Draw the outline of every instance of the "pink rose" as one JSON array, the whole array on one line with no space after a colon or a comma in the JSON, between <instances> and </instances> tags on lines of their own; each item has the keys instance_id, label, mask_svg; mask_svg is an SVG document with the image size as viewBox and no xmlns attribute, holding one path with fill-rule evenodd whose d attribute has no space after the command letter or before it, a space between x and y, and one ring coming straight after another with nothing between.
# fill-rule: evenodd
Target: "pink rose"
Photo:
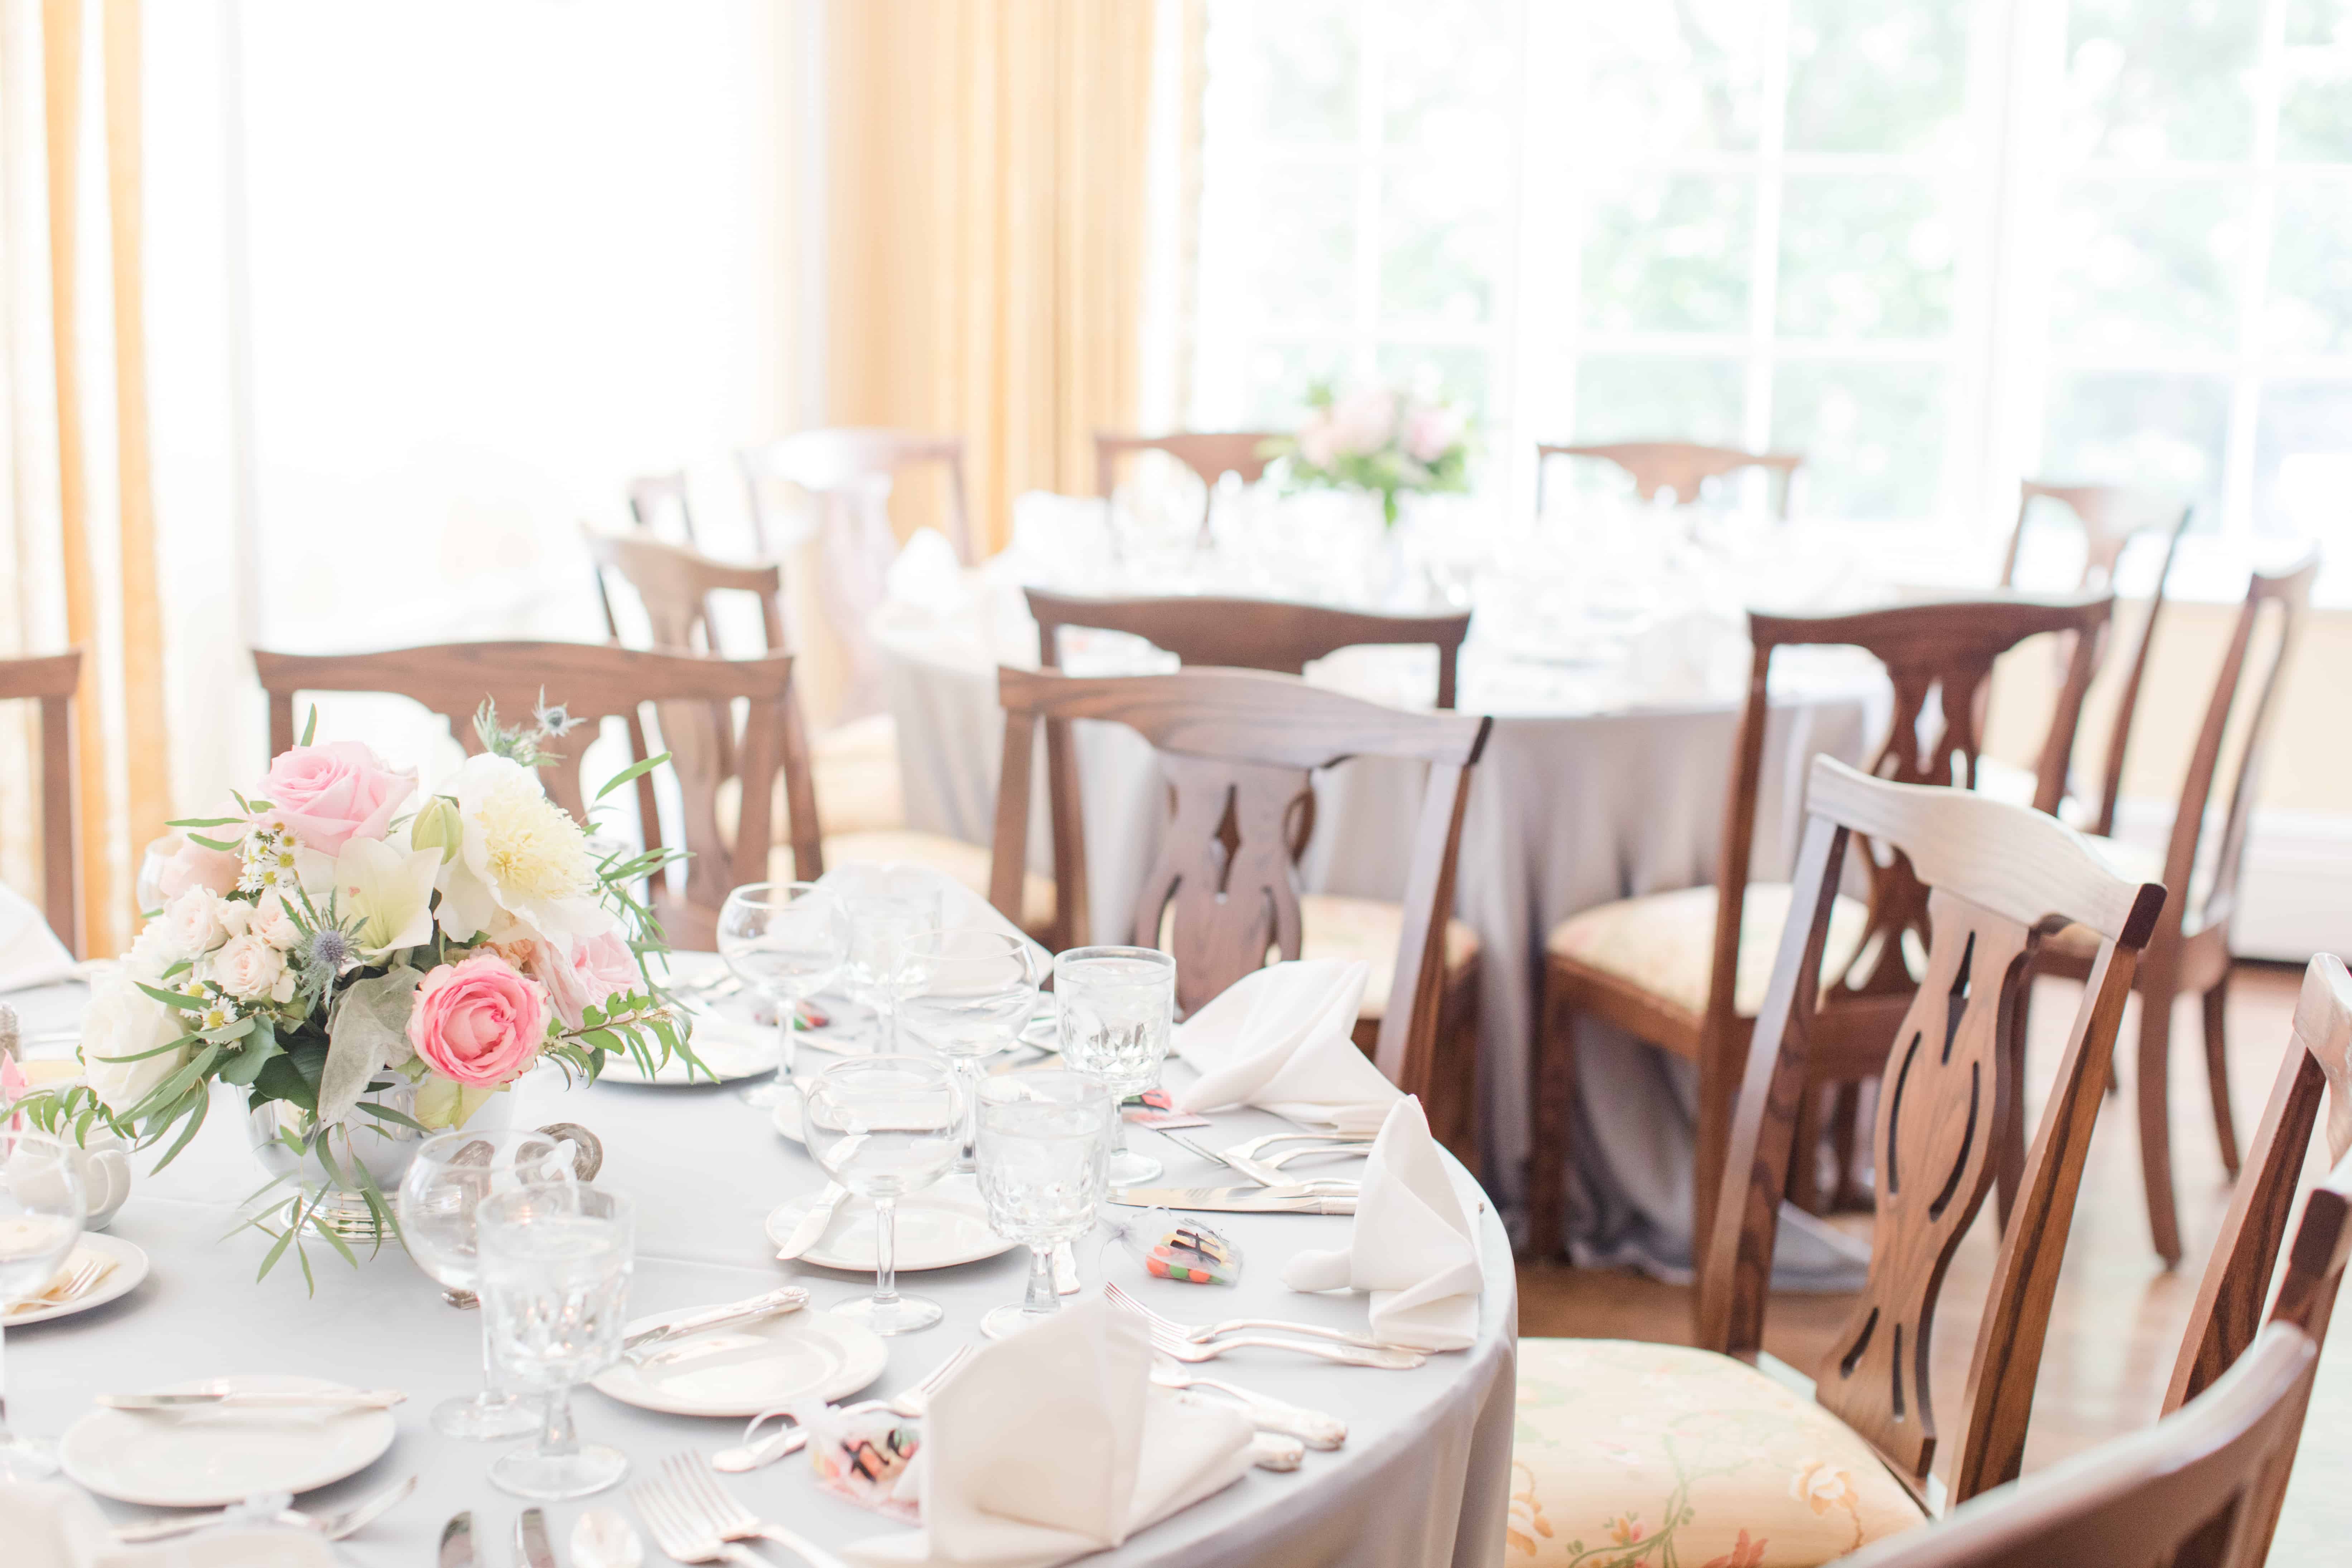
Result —
<instances>
[{"instance_id":1,"label":"pink rose","mask_svg":"<svg viewBox=\"0 0 2352 1568\"><path fill-rule=\"evenodd\" d=\"M333 856L352 837L383 838L394 814L415 788L415 771L392 769L365 743L345 741L313 746L296 746L275 759L263 782L262 793L296 838L307 847Z\"/></svg>"},{"instance_id":2,"label":"pink rose","mask_svg":"<svg viewBox=\"0 0 2352 1568\"><path fill-rule=\"evenodd\" d=\"M642 979L636 959L618 928L610 928L575 942L568 960L555 945L541 940L534 945L532 971L545 985L555 1011L569 1027L579 1028L585 1006L603 1004L611 996L637 990Z\"/></svg>"},{"instance_id":3,"label":"pink rose","mask_svg":"<svg viewBox=\"0 0 2352 1568\"><path fill-rule=\"evenodd\" d=\"M545 1040L549 1009L544 991L495 954L478 953L455 964L441 964L427 973L418 988L407 1028L408 1039L418 1056L436 1072L462 1084L498 1086L512 1080L530 1064Z\"/></svg>"},{"instance_id":4,"label":"pink rose","mask_svg":"<svg viewBox=\"0 0 2352 1568\"><path fill-rule=\"evenodd\" d=\"M1395 432L1399 409L1396 393L1383 388L1370 388L1354 392L1338 400L1328 413L1335 446L1341 454L1371 455L1388 445Z\"/></svg>"},{"instance_id":5,"label":"pink rose","mask_svg":"<svg viewBox=\"0 0 2352 1568\"><path fill-rule=\"evenodd\" d=\"M165 903L193 887L204 887L221 896L235 891L243 868L239 854L215 850L184 838L175 850L165 858L157 871L157 887Z\"/></svg>"},{"instance_id":6,"label":"pink rose","mask_svg":"<svg viewBox=\"0 0 2352 1568\"><path fill-rule=\"evenodd\" d=\"M1414 410L1407 421L1403 440L1407 453L1415 460L1425 465L1433 465L1459 441L1463 429L1461 418L1454 410L1445 407L1424 405Z\"/></svg>"}]
</instances>

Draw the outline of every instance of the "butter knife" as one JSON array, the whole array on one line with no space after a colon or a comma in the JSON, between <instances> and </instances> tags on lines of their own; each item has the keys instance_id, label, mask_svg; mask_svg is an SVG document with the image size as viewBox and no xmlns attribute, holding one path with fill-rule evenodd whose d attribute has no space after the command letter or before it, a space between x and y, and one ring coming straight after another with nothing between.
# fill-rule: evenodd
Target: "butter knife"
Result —
<instances>
[{"instance_id":1,"label":"butter knife","mask_svg":"<svg viewBox=\"0 0 2352 1568\"><path fill-rule=\"evenodd\" d=\"M473 1521L470 1510L463 1510L453 1516L447 1522L441 1535L436 1568L475 1568L476 1559L473 1543Z\"/></svg>"},{"instance_id":2,"label":"butter knife","mask_svg":"<svg viewBox=\"0 0 2352 1568\"><path fill-rule=\"evenodd\" d=\"M736 1325L794 1310L806 1305L810 1292L799 1286L786 1286L761 1296L713 1308L653 1326L625 1336L621 1343L625 1354L661 1341Z\"/></svg>"},{"instance_id":3,"label":"butter knife","mask_svg":"<svg viewBox=\"0 0 2352 1568\"><path fill-rule=\"evenodd\" d=\"M556 1562L549 1538L543 1510L535 1506L525 1509L519 1518L516 1528L517 1551L526 1568L556 1568Z\"/></svg>"},{"instance_id":4,"label":"butter knife","mask_svg":"<svg viewBox=\"0 0 2352 1568\"><path fill-rule=\"evenodd\" d=\"M1300 1213L1324 1215L1353 1215L1356 1211L1356 1197L1300 1186L1276 1187L1245 1186L1242 1187L1129 1187L1111 1191L1110 1201L1127 1206L1184 1208L1224 1212Z\"/></svg>"},{"instance_id":5,"label":"butter knife","mask_svg":"<svg viewBox=\"0 0 2352 1568\"><path fill-rule=\"evenodd\" d=\"M319 1409L340 1410L386 1409L405 1400L405 1393L396 1390L325 1390L269 1392L247 1391L98 1394L95 1403L104 1407L122 1411L164 1411L205 1408L248 1409Z\"/></svg>"},{"instance_id":6,"label":"butter knife","mask_svg":"<svg viewBox=\"0 0 2352 1568\"><path fill-rule=\"evenodd\" d=\"M817 1244L829 1226L838 1207L849 1195L848 1190L839 1183L829 1183L801 1219L776 1255L780 1262L798 1259Z\"/></svg>"}]
</instances>

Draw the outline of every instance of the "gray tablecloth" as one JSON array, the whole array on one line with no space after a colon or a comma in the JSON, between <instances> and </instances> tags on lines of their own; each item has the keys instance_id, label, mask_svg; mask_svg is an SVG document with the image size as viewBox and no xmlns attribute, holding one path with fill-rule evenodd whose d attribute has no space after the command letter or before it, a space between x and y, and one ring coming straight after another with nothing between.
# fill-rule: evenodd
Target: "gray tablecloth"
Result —
<instances>
[{"instance_id":1,"label":"gray tablecloth","mask_svg":"<svg viewBox=\"0 0 2352 1568\"><path fill-rule=\"evenodd\" d=\"M232 1373L288 1372L407 1390L395 1446L366 1471L306 1500L331 1510L414 1471L424 1478L418 1495L342 1547L350 1562L403 1568L428 1563L442 1521L461 1508L474 1510L486 1568L506 1563L519 1501L494 1489L482 1472L505 1444L455 1443L432 1434L426 1417L436 1402L478 1386L480 1318L443 1306L437 1289L396 1247L352 1269L316 1247L317 1296L308 1297L291 1259L257 1284L266 1237L236 1228L235 1205L263 1180L226 1100L177 1163L141 1184L110 1230L148 1251L154 1272L123 1300L7 1334L8 1417L20 1432L54 1436L88 1409L91 1394ZM1466 1199L1478 1203L1486 1281L1476 1345L1404 1373L1334 1366L1274 1352L1244 1351L1219 1362L1219 1374L1289 1401L1341 1414L1352 1426L1348 1446L1286 1475L1260 1472L1088 1563L1485 1568L1500 1560L1513 1426L1516 1290L1508 1240L1466 1173L1456 1172ZM600 1135L607 1153L600 1184L632 1195L638 1207L638 1256L630 1308L638 1314L739 1298L799 1276L822 1306L862 1293L860 1278L772 1261L761 1221L778 1205L824 1181L814 1162L725 1089L599 1086L568 1091L551 1072L519 1089L518 1125L576 1120ZM1106 1277L1143 1290L1171 1316L1268 1315L1364 1329L1364 1298L1288 1292L1276 1278L1281 1262L1299 1247L1338 1246L1351 1221L1337 1217L1223 1215L1219 1223L1246 1253L1245 1277L1233 1290L1153 1282L1113 1244L1095 1267L1080 1248L1089 1292ZM890 1341L890 1362L874 1394L907 1386L975 1332L982 1312L1021 1296L1025 1251L985 1262L901 1277L902 1287L940 1299L950 1311L942 1326ZM681 1448L712 1451L735 1441L741 1424L646 1413L583 1389L575 1405L583 1440L616 1444L642 1468ZM798 1458L729 1482L750 1505L832 1546L900 1528L817 1491ZM80 986L11 995L35 1030L72 1020ZM1219 1144L1283 1125L1260 1113L1234 1113L1205 1134ZM1140 1131L1168 1163L1171 1181L1207 1183L1213 1168ZM583 1507L625 1501L617 1492L548 1510L560 1546ZM106 1504L118 1520L148 1511Z\"/></svg>"},{"instance_id":2,"label":"gray tablecloth","mask_svg":"<svg viewBox=\"0 0 2352 1568\"><path fill-rule=\"evenodd\" d=\"M1529 1183L1534 1051L1545 933L1573 913L1612 900L1714 881L1738 703L1730 698L1575 712L1499 711L1465 813L1454 910L1482 938L1480 1006L1481 1179L1515 1219ZM1581 1263L1630 1263L1668 1279L1688 1274L1694 1102L1688 1065L1589 1020L1580 1028L1571 1252ZM984 845L991 841L1003 736L993 669L967 645L886 626L879 630L909 826ZM1795 857L1804 773L1816 752L1859 763L1885 702L1869 668L1831 658L1808 667L1794 659L1785 707L1778 667L1764 763L1753 874L1784 879ZM1076 725L1097 940L1123 939L1165 808L1147 745L1123 726ZM1318 828L1303 874L1309 890L1394 900L1401 896L1423 770L1369 759L1343 764L1318 782ZM1785 1288L1854 1289L1860 1278L1853 1254L1799 1220L1785 1239L1775 1278ZM1051 868L1042 784L1033 801L1029 861L1040 872ZM1465 680L1464 709L1479 711L1477 686Z\"/></svg>"}]
</instances>

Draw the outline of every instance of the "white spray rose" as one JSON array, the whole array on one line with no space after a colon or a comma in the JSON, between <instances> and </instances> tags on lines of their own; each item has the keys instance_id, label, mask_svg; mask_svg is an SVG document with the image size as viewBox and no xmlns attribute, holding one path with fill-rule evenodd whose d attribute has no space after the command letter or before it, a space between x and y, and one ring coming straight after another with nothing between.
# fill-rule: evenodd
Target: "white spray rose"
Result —
<instances>
[{"instance_id":1,"label":"white spray rose","mask_svg":"<svg viewBox=\"0 0 2352 1568\"><path fill-rule=\"evenodd\" d=\"M109 970L93 982L91 999L82 1019L81 1052L89 1085L110 1110L119 1113L131 1110L152 1089L187 1062L190 1047L161 1052L131 1061L110 1061L103 1058L131 1057L163 1046L184 1032L178 1014L146 994L127 973Z\"/></svg>"},{"instance_id":2,"label":"white spray rose","mask_svg":"<svg viewBox=\"0 0 2352 1568\"><path fill-rule=\"evenodd\" d=\"M198 886L184 890L167 905L159 919L180 958L197 958L221 943L229 934L219 910L223 900L208 888Z\"/></svg>"},{"instance_id":3,"label":"white spray rose","mask_svg":"<svg viewBox=\"0 0 2352 1568\"><path fill-rule=\"evenodd\" d=\"M264 892L256 902L249 928L250 932L273 947L282 951L290 950L299 942L300 934L278 889L272 889Z\"/></svg>"},{"instance_id":4,"label":"white spray rose","mask_svg":"<svg viewBox=\"0 0 2352 1568\"><path fill-rule=\"evenodd\" d=\"M248 1002L263 1000L288 1001L293 994L295 978L285 967L284 954L257 935L248 933L233 936L206 961L210 979L228 994Z\"/></svg>"}]
</instances>

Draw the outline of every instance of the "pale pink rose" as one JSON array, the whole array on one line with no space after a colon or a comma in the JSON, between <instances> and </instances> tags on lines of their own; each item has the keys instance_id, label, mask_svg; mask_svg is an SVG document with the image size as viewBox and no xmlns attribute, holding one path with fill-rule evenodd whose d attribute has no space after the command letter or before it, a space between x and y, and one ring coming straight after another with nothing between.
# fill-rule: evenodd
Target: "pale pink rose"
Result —
<instances>
[{"instance_id":1,"label":"pale pink rose","mask_svg":"<svg viewBox=\"0 0 2352 1568\"><path fill-rule=\"evenodd\" d=\"M242 863L239 854L211 849L184 838L177 848L163 861L157 873L157 887L163 900L167 902L193 887L204 887L217 894L226 895L235 890L241 872Z\"/></svg>"},{"instance_id":2,"label":"pale pink rose","mask_svg":"<svg viewBox=\"0 0 2352 1568\"><path fill-rule=\"evenodd\" d=\"M1387 388L1370 388L1350 394L1336 402L1328 412L1335 442L1342 453L1367 456L1386 447L1394 435L1399 409L1396 394Z\"/></svg>"},{"instance_id":3,"label":"pale pink rose","mask_svg":"<svg viewBox=\"0 0 2352 1568\"><path fill-rule=\"evenodd\" d=\"M244 934L233 936L208 960L211 979L224 990L243 1000L257 1001L265 998L281 1001L290 998L293 977L285 969L283 953L255 935Z\"/></svg>"},{"instance_id":4,"label":"pale pink rose","mask_svg":"<svg viewBox=\"0 0 2352 1568\"><path fill-rule=\"evenodd\" d=\"M415 788L415 771L392 769L365 743L345 741L313 746L296 746L274 760L260 790L271 805L270 816L281 821L301 844L322 854L336 855L352 837L382 838L394 813Z\"/></svg>"},{"instance_id":5,"label":"pale pink rose","mask_svg":"<svg viewBox=\"0 0 2352 1568\"><path fill-rule=\"evenodd\" d=\"M512 1080L530 1065L546 1038L549 1008L544 990L494 953L478 953L459 963L436 966L420 983L407 1026L407 1037L415 1052L435 1072L464 1085L498 1086Z\"/></svg>"},{"instance_id":6,"label":"pale pink rose","mask_svg":"<svg viewBox=\"0 0 2352 1568\"><path fill-rule=\"evenodd\" d=\"M1297 439L1299 457L1307 466L1328 470L1339 454L1336 435L1330 420L1324 414L1317 413L1298 431Z\"/></svg>"},{"instance_id":7,"label":"pale pink rose","mask_svg":"<svg viewBox=\"0 0 2352 1568\"><path fill-rule=\"evenodd\" d=\"M279 890L274 888L264 891L255 904L248 929L252 934L280 950L290 950L300 941L300 932L286 909Z\"/></svg>"},{"instance_id":8,"label":"pale pink rose","mask_svg":"<svg viewBox=\"0 0 2352 1568\"><path fill-rule=\"evenodd\" d=\"M618 928L609 928L593 936L575 941L568 959L553 944L543 942L535 944L531 971L546 986L553 1007L568 1027L579 1028L585 1006L602 1004L613 995L635 991L643 981L636 959Z\"/></svg>"},{"instance_id":9,"label":"pale pink rose","mask_svg":"<svg viewBox=\"0 0 2352 1568\"><path fill-rule=\"evenodd\" d=\"M1409 456L1423 465L1434 464L1457 444L1463 433L1463 421L1454 410L1443 406L1424 405L1414 410L1406 421L1402 443Z\"/></svg>"},{"instance_id":10,"label":"pale pink rose","mask_svg":"<svg viewBox=\"0 0 2352 1568\"><path fill-rule=\"evenodd\" d=\"M229 935L221 913L225 900L207 888L194 886L172 900L158 918L179 958L195 959L218 945Z\"/></svg>"}]
</instances>

